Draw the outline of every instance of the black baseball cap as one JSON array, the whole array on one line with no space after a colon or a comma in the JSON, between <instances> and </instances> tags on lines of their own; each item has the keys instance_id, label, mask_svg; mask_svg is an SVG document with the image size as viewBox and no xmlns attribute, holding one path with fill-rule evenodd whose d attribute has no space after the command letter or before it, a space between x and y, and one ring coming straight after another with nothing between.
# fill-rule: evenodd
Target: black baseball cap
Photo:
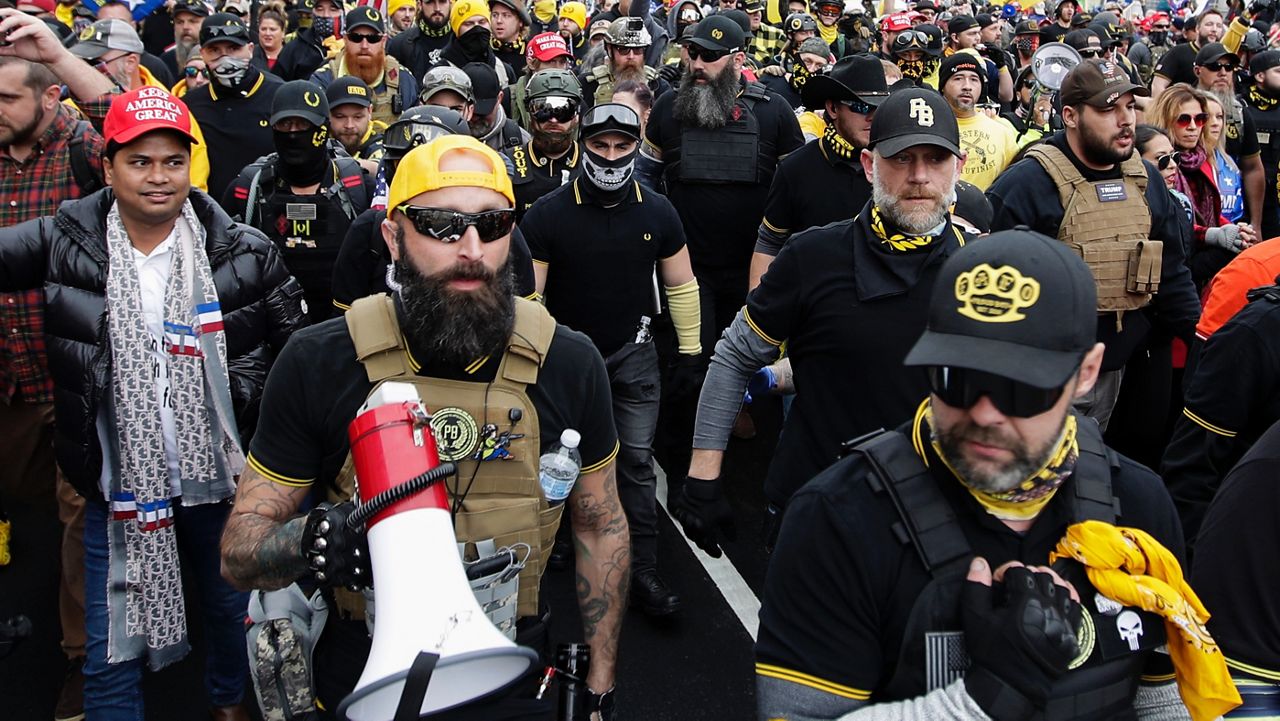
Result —
<instances>
[{"instance_id":1,"label":"black baseball cap","mask_svg":"<svg viewBox=\"0 0 1280 721\"><path fill-rule=\"evenodd\" d=\"M1097 297L1095 280L1086 264L1062 242L1023 228L994 233L955 252L941 267L929 306L926 330L903 361L907 367L953 367L983 371L1043 389L1062 386L1096 342Z\"/></svg>"},{"instance_id":2,"label":"black baseball cap","mask_svg":"<svg viewBox=\"0 0 1280 721\"><path fill-rule=\"evenodd\" d=\"M479 116L486 116L493 112L494 108L497 103L501 88L496 72L493 66L480 62L473 62L465 65L462 69L470 80L475 104L475 113Z\"/></svg>"},{"instance_id":3,"label":"black baseball cap","mask_svg":"<svg viewBox=\"0 0 1280 721\"><path fill-rule=\"evenodd\" d=\"M385 33L385 23L383 17L376 8L369 6L361 6L351 10L345 15L343 26L345 31L351 31L358 27L369 27L380 33Z\"/></svg>"},{"instance_id":4,"label":"black baseball cap","mask_svg":"<svg viewBox=\"0 0 1280 721\"><path fill-rule=\"evenodd\" d=\"M956 200L951 210L952 215L962 218L981 233L990 233L994 212L992 207L982 190L975 185L963 180L958 180L956 184Z\"/></svg>"},{"instance_id":5,"label":"black baseball cap","mask_svg":"<svg viewBox=\"0 0 1280 721\"><path fill-rule=\"evenodd\" d=\"M949 20L947 24L947 32L950 34L957 34L980 26L978 22L972 15L956 15Z\"/></svg>"},{"instance_id":6,"label":"black baseball cap","mask_svg":"<svg viewBox=\"0 0 1280 721\"><path fill-rule=\"evenodd\" d=\"M278 88L272 100L270 124L274 125L283 119L299 117L317 126L321 126L327 123L330 109L325 90L317 84L307 80L293 80L285 83Z\"/></svg>"},{"instance_id":7,"label":"black baseball cap","mask_svg":"<svg viewBox=\"0 0 1280 721\"><path fill-rule=\"evenodd\" d=\"M705 18L697 23L692 35L688 41L706 49L729 51L738 51L743 49L745 38L741 26L733 20L720 14Z\"/></svg>"},{"instance_id":8,"label":"black baseball cap","mask_svg":"<svg viewBox=\"0 0 1280 721\"><path fill-rule=\"evenodd\" d=\"M994 16L990 13L982 12L984 13L978 13L975 17L979 27L984 29L994 24L997 20L997 16Z\"/></svg>"},{"instance_id":9,"label":"black baseball cap","mask_svg":"<svg viewBox=\"0 0 1280 721\"><path fill-rule=\"evenodd\" d=\"M1276 67L1280 67L1280 50L1267 50L1256 54L1252 56L1249 66L1249 74L1256 75Z\"/></svg>"},{"instance_id":10,"label":"black baseball cap","mask_svg":"<svg viewBox=\"0 0 1280 721\"><path fill-rule=\"evenodd\" d=\"M1100 59L1086 59L1070 71L1064 79L1059 93L1063 106L1077 105L1082 103L1101 108L1112 107L1120 97L1130 92L1139 96L1150 96L1150 90L1142 85L1133 83L1127 73L1114 62Z\"/></svg>"},{"instance_id":11,"label":"black baseball cap","mask_svg":"<svg viewBox=\"0 0 1280 721\"><path fill-rule=\"evenodd\" d=\"M1229 57L1235 64L1239 65L1239 56L1227 50L1223 44L1219 42L1215 42L1207 44L1201 48L1195 57L1194 64L1197 66L1204 66L1216 62L1225 57Z\"/></svg>"},{"instance_id":12,"label":"black baseball cap","mask_svg":"<svg viewBox=\"0 0 1280 721\"><path fill-rule=\"evenodd\" d=\"M217 42L227 41L239 46L243 46L252 42L248 28L240 17L229 13L215 13L204 19L201 25L199 40L202 46Z\"/></svg>"},{"instance_id":13,"label":"black baseball cap","mask_svg":"<svg viewBox=\"0 0 1280 721\"><path fill-rule=\"evenodd\" d=\"M202 0L176 0L171 10L171 17L175 17L180 13L189 13L202 18L208 17L211 13L209 6Z\"/></svg>"},{"instance_id":14,"label":"black baseball cap","mask_svg":"<svg viewBox=\"0 0 1280 721\"><path fill-rule=\"evenodd\" d=\"M1015 27L1014 35L1040 35L1040 29L1039 24L1033 19L1028 18L1018 21Z\"/></svg>"},{"instance_id":15,"label":"black baseball cap","mask_svg":"<svg viewBox=\"0 0 1280 721\"><path fill-rule=\"evenodd\" d=\"M944 148L956 156L961 155L958 125L954 113L940 94L930 88L912 88L891 93L877 108L871 127L869 147L883 157L890 157L907 148L919 145L932 145Z\"/></svg>"},{"instance_id":16,"label":"black baseball cap","mask_svg":"<svg viewBox=\"0 0 1280 721\"><path fill-rule=\"evenodd\" d=\"M353 76L342 76L331 82L326 89L326 95L330 109L347 104L355 104L364 107L371 107L374 93L370 87L360 78Z\"/></svg>"}]
</instances>

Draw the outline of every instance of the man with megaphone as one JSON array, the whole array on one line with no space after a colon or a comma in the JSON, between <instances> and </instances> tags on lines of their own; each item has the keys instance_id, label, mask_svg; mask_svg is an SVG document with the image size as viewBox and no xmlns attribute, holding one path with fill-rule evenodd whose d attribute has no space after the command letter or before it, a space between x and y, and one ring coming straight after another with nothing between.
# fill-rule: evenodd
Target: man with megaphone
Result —
<instances>
[{"instance_id":1,"label":"man with megaphone","mask_svg":"<svg viewBox=\"0 0 1280 721\"><path fill-rule=\"evenodd\" d=\"M261 417L222 542L223 575L242 588L280 589L298 580L320 586L330 611L314 653L315 698L322 718L377 718L363 711L382 689L400 682L408 695L420 657L371 682L373 670L395 665L380 648L438 649L439 661L421 706L409 709L446 712L437 718L548 719L548 704L533 702L532 674L496 693L492 677L510 672L507 661L530 667L482 615L450 609L477 608L458 566L453 530L468 553L486 546L510 550L521 562L509 571L517 579L515 641L541 651L546 642L547 607L538 598L540 575L564 506L545 500L538 479L538 456L569 428L580 432L581 473L568 498L577 547L577 592L592 663L585 677L590 718L610 719L618 636L630 578L629 533L614 481L617 447L606 367L587 337L556 324L541 305L513 297L509 250L514 218L513 188L499 154L470 137L448 135L411 150L402 161L389 190L388 217L381 227L395 266L393 293L357 300L344 317L308 328L283 350L264 392ZM423 469L444 479L370 519L367 546L363 530L349 530L353 495L367 505L381 480L394 487ZM402 404L422 419L407 425L400 409L403 452L383 445L374 461L366 454L368 433L387 432L391 423L372 423L406 387L415 398ZM453 527L435 548L429 520L408 524L397 508L433 495L441 501L436 510L452 510ZM371 585L377 592L372 641L364 618L374 594L349 591ZM375 478L382 467L414 466L406 478ZM450 651L448 639L473 632L482 641ZM308 514L298 512L313 488L324 502ZM457 693L459 658L469 662L462 683L474 692ZM447 689L437 682L446 666L452 674Z\"/></svg>"}]
</instances>

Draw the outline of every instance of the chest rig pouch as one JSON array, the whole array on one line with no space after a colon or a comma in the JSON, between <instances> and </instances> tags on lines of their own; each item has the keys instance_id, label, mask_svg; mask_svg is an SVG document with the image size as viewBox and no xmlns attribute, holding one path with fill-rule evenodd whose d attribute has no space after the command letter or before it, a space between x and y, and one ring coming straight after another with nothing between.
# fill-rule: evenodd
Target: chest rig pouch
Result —
<instances>
[{"instance_id":1,"label":"chest rig pouch","mask_svg":"<svg viewBox=\"0 0 1280 721\"><path fill-rule=\"evenodd\" d=\"M1151 211L1145 194L1149 179L1143 161L1136 155L1121 163L1122 178L1089 182L1060 149L1048 144L1041 144L1030 149L1027 155L1036 159L1049 175L1058 189L1064 213L1057 237L1069 245L1088 265L1096 281L1099 313L1115 313L1119 329L1123 313L1145 307L1158 290L1162 268L1163 242L1150 239Z\"/></svg>"},{"instance_id":2,"label":"chest rig pouch","mask_svg":"<svg viewBox=\"0 0 1280 721\"><path fill-rule=\"evenodd\" d=\"M772 173L773 167L764 168L761 150L760 127L754 112L755 103L769 101L764 85L750 83L732 108L729 123L718 129L686 128L682 130L678 159L668 166L680 181L716 184L755 184Z\"/></svg>"},{"instance_id":3,"label":"chest rig pouch","mask_svg":"<svg viewBox=\"0 0 1280 721\"><path fill-rule=\"evenodd\" d=\"M959 598L973 552L953 508L907 437L900 432L884 432L850 443L853 452L862 456L869 465L868 481L874 492L889 498L899 517L892 530L902 544L911 546L932 578L912 606L897 658L897 667L884 675L889 680L874 693L878 699L889 701L911 698L945 686L962 677L969 665L959 613ZM1115 719L1132 717L1132 701L1146 657L1144 653L1107 653L1090 639L1091 620L1081 632L1081 654L1070 670L1054 685L1046 711L1031 718L1037 721L1066 721L1070 719ZM1080 423L1078 435L1080 452L1071 483L1074 521L1095 520L1114 523L1118 515L1118 501L1112 496L1110 478L1116 456L1106 449L1095 423ZM1145 624L1153 633L1146 648L1155 647L1157 622ZM1087 587L1071 578L1084 597Z\"/></svg>"},{"instance_id":4,"label":"chest rig pouch","mask_svg":"<svg viewBox=\"0 0 1280 721\"><path fill-rule=\"evenodd\" d=\"M442 461L453 461L460 471L445 480L453 508L456 539L464 551L464 560L472 561L508 549L524 560L519 572L516 617L537 616L540 580L565 506L548 506L539 482L540 433L537 413L525 390L535 382L555 331L555 322L541 305L517 297L515 327L491 383L447 380L417 375L399 327L393 300L386 293L357 300L345 316L357 355L375 389L387 380L412 383L432 415L431 425ZM350 453L329 494L331 502L351 498L356 482ZM364 596L336 588L334 599L347 617L364 617ZM509 620L509 614L496 607L491 593L479 600L497 621ZM478 576L492 587L488 573Z\"/></svg>"}]
</instances>

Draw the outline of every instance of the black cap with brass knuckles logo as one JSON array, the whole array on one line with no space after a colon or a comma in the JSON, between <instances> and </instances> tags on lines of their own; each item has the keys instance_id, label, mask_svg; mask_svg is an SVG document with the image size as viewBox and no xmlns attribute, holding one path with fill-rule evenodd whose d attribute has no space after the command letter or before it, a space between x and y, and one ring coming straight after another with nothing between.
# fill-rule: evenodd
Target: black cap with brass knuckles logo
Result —
<instances>
[{"instance_id":1,"label":"black cap with brass knuckles logo","mask_svg":"<svg viewBox=\"0 0 1280 721\"><path fill-rule=\"evenodd\" d=\"M950 367L980 370L1039 388L1053 388L1063 385L1096 342L1097 310L1096 282L1084 261L1061 242L1025 228L998 232L964 246L950 257L941 268L930 303L926 330L904 360L907 367Z\"/></svg>"},{"instance_id":2,"label":"black cap with brass knuckles logo","mask_svg":"<svg viewBox=\"0 0 1280 721\"><path fill-rule=\"evenodd\" d=\"M317 126L323 126L328 122L329 106L325 90L315 83L304 80L296 80L285 83L279 87L273 98L270 124L274 125L284 119L296 117L301 118Z\"/></svg>"}]
</instances>

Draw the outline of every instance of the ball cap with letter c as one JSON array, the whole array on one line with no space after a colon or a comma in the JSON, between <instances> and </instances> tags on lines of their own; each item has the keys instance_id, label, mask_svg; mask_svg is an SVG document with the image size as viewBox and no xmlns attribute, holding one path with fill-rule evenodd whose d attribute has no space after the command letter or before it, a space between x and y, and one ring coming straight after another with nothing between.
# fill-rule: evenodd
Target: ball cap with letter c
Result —
<instances>
[{"instance_id":1,"label":"ball cap with letter c","mask_svg":"<svg viewBox=\"0 0 1280 721\"><path fill-rule=\"evenodd\" d=\"M931 298L926 329L903 363L910 367L954 367L984 371L1043 389L1062 386L1096 342L1097 316L1096 282L1085 262L1064 243L1021 227L995 233L964 246L943 263Z\"/></svg>"},{"instance_id":2,"label":"ball cap with letter c","mask_svg":"<svg viewBox=\"0 0 1280 721\"><path fill-rule=\"evenodd\" d=\"M869 148L876 151L881 157L890 157L910 147L918 145L932 145L944 148L958 157L962 155L957 121L953 111L942 96L937 92L927 88L910 88L891 93L877 108L871 127Z\"/></svg>"}]
</instances>

